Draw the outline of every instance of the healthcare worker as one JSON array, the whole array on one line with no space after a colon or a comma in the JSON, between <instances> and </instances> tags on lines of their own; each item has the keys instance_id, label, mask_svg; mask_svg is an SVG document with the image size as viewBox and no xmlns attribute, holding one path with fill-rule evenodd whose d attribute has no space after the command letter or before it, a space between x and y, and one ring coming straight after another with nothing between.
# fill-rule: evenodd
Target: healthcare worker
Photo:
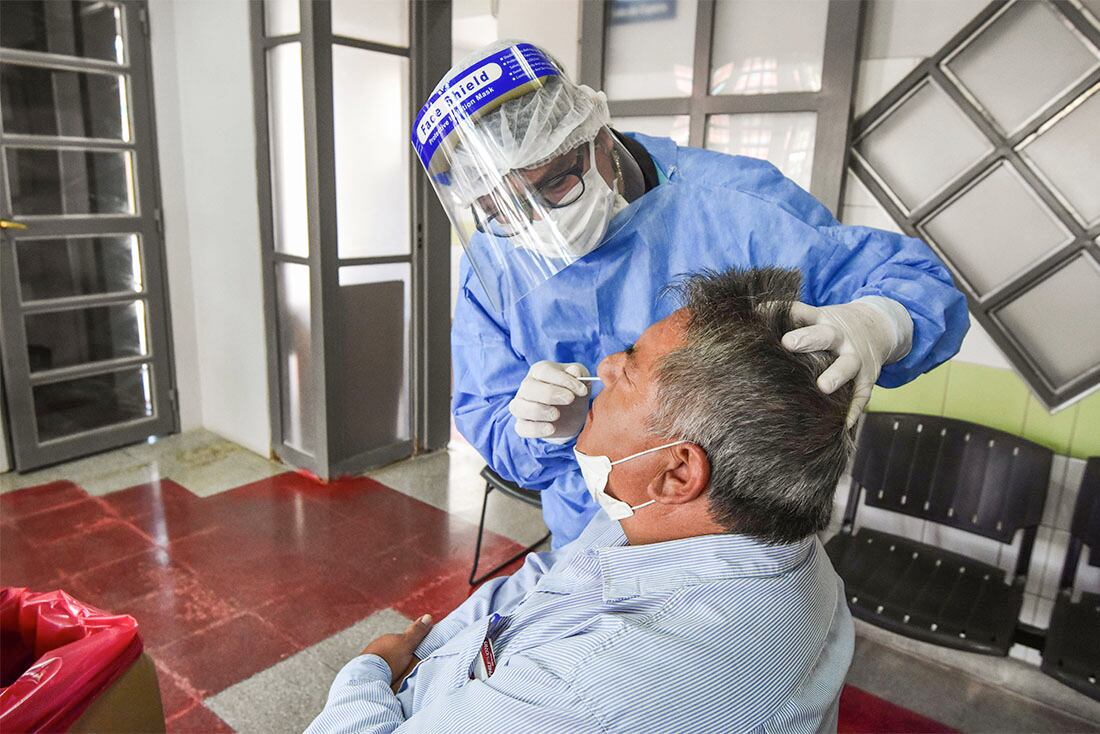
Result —
<instances>
[{"instance_id":1,"label":"healthcare worker","mask_svg":"<svg viewBox=\"0 0 1100 734\"><path fill-rule=\"evenodd\" d=\"M542 493L544 516L557 548L578 536L598 507L587 491L572 450L599 382L582 380L606 355L626 349L649 325L669 315L677 306L661 290L682 275L706 269L773 266L798 268L803 274L802 302L794 312L802 327L782 337L786 348L802 351L832 350L838 357L818 382L824 392L856 380L850 423L854 423L876 383L888 388L902 385L954 355L969 325L966 304L944 267L921 241L870 228L843 226L821 204L764 161L675 145L671 140L611 130L605 95L570 81L550 55L529 43L501 40L464 59L439 83L413 123L412 143L465 249L452 331L455 422L462 433L502 477Z\"/></svg>"}]
</instances>

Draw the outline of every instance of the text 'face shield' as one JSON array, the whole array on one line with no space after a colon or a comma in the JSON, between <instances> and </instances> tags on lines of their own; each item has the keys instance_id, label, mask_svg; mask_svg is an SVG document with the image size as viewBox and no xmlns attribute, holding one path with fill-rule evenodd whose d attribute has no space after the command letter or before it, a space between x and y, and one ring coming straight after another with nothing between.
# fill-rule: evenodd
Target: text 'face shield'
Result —
<instances>
[{"instance_id":1,"label":"text 'face shield'","mask_svg":"<svg viewBox=\"0 0 1100 734\"><path fill-rule=\"evenodd\" d=\"M484 289L499 310L505 308L596 247L605 236L610 219L626 204L620 193L610 149L615 143L607 128L608 114L604 96L567 80L552 59L531 44L517 43L480 52L472 63L460 64L439 84L418 115L413 128L412 143Z\"/></svg>"}]
</instances>

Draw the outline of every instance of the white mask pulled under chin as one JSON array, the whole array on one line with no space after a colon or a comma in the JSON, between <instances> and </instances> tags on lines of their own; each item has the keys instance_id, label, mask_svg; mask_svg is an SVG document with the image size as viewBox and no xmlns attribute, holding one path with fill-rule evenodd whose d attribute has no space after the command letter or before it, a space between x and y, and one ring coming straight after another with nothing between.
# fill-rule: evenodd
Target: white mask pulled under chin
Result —
<instances>
[{"instance_id":1,"label":"white mask pulled under chin","mask_svg":"<svg viewBox=\"0 0 1100 734\"><path fill-rule=\"evenodd\" d=\"M574 452L586 485L591 495L612 520L620 520L632 517L635 511L656 503L653 500L634 506L607 494L606 487L613 466L653 452L687 442L680 440L642 451L612 462L609 457L601 455L588 455L574 448Z\"/></svg>"},{"instance_id":2,"label":"white mask pulled under chin","mask_svg":"<svg viewBox=\"0 0 1100 734\"><path fill-rule=\"evenodd\" d=\"M575 260L596 249L602 240L613 217L629 204L622 195L608 185L596 166L595 140L590 143L590 164L583 177L584 192L578 200L559 209L552 209L547 212L548 219L540 219L532 222L528 234L517 238L517 244L547 257Z\"/></svg>"}]
</instances>

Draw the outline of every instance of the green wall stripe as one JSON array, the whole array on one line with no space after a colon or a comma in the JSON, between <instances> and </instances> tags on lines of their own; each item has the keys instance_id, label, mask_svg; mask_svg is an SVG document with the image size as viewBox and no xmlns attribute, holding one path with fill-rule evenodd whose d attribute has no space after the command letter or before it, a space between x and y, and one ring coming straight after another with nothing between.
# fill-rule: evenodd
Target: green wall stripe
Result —
<instances>
[{"instance_id":1,"label":"green wall stripe","mask_svg":"<svg viewBox=\"0 0 1100 734\"><path fill-rule=\"evenodd\" d=\"M895 389L875 388L867 410L882 412L912 412L946 416L970 421L1020 435L1050 448L1057 453L1082 458L1100 454L1100 393L1095 393L1052 416L1030 392L1024 382L1011 370L957 361L951 361L903 386Z\"/></svg>"}]
</instances>

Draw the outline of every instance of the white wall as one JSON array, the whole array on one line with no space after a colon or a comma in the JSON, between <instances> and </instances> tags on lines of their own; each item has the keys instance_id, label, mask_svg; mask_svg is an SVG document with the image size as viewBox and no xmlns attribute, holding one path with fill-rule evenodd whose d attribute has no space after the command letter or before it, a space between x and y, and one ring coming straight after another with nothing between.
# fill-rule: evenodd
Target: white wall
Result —
<instances>
[{"instance_id":1,"label":"white wall","mask_svg":"<svg viewBox=\"0 0 1100 734\"><path fill-rule=\"evenodd\" d=\"M202 409L191 258L186 202L183 192L184 172L182 122L179 115L179 89L173 3L168 0L152 0L148 6L151 17L151 47L154 98L158 143L158 160L162 191L162 206L164 215L166 263L169 280L169 307L172 323L175 377L179 401L181 430L190 430L202 425Z\"/></svg>"},{"instance_id":2,"label":"white wall","mask_svg":"<svg viewBox=\"0 0 1100 734\"><path fill-rule=\"evenodd\" d=\"M151 0L149 9L153 54L153 79L155 94L177 382L181 403L181 421L185 429L201 425L260 454L269 455L271 442L267 390L266 354L258 212L248 6L244 0Z\"/></svg>"},{"instance_id":3,"label":"white wall","mask_svg":"<svg viewBox=\"0 0 1100 734\"><path fill-rule=\"evenodd\" d=\"M855 103L855 113L857 117L865 112L922 61L938 50L987 4L987 0L876 0L868 4ZM897 226L866 189L853 176L849 176L840 218L845 223L899 231ZM1009 368L1010 364L978 322L973 321L956 359L996 367Z\"/></svg>"},{"instance_id":4,"label":"white wall","mask_svg":"<svg viewBox=\"0 0 1100 734\"><path fill-rule=\"evenodd\" d=\"M575 80L579 66L580 13L581 5L580 0L499 0L497 16L498 37L529 41L546 49L564 66L567 73Z\"/></svg>"}]
</instances>

